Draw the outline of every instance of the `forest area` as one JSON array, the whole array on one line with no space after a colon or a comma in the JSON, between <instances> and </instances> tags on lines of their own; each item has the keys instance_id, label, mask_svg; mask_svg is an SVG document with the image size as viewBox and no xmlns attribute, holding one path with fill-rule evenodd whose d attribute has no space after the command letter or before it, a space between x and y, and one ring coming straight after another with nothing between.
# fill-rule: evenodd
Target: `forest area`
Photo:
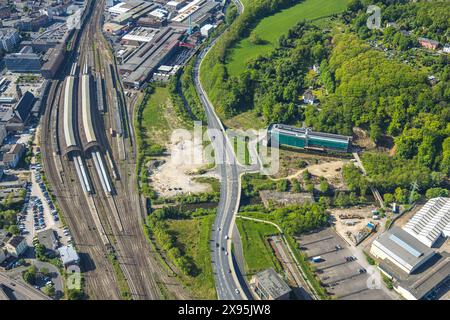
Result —
<instances>
[{"instance_id":1,"label":"forest area","mask_svg":"<svg viewBox=\"0 0 450 320\"><path fill-rule=\"evenodd\" d=\"M319 131L353 136L354 128L364 129L379 151L372 152L362 159L369 168L369 180L387 193L394 192L397 187L408 188L412 182L419 181L421 193L433 188L446 187L450 170L450 74L449 55L420 47L418 40L422 36L441 42L441 47L449 42L450 4L439 2L380 1L352 0L344 13L336 15L334 27L324 29L303 20L278 39L278 47L247 62L245 68L239 75L231 76L227 74L227 54L241 34L233 30L239 26L246 26L257 20L257 15L239 17L225 37L205 60L206 65L211 67L211 72L202 75L202 80L220 115L226 119L251 110L267 124L278 122L296 125L303 123ZM367 29L366 22L369 16L365 10L370 3L381 7L382 17L382 29ZM318 94L319 105L303 104L303 93L310 90ZM270 13L269 7L275 12L287 2L272 2L273 6L264 6L265 10L259 11L252 6L252 12ZM389 170L378 170L385 164ZM405 167L409 169L408 174L402 171Z\"/></svg>"}]
</instances>

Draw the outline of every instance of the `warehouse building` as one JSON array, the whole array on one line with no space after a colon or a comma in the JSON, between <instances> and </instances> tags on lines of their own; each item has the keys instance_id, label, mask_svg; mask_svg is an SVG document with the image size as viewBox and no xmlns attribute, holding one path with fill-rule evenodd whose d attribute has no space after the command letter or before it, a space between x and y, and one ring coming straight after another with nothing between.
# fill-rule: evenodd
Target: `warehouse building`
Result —
<instances>
[{"instance_id":1,"label":"warehouse building","mask_svg":"<svg viewBox=\"0 0 450 320\"><path fill-rule=\"evenodd\" d=\"M325 151L350 152L351 144L351 137L341 135L317 132L312 131L310 128L299 128L282 124L274 124L269 126L268 131L268 135L269 143L277 143L281 146L286 146L305 149Z\"/></svg>"},{"instance_id":2,"label":"warehouse building","mask_svg":"<svg viewBox=\"0 0 450 320\"><path fill-rule=\"evenodd\" d=\"M121 35L127 27L128 26L121 25L114 23L105 23L103 26L103 31L107 33L111 34L115 36Z\"/></svg>"},{"instance_id":3,"label":"warehouse building","mask_svg":"<svg viewBox=\"0 0 450 320\"><path fill-rule=\"evenodd\" d=\"M183 1L170 1L166 3L166 6L169 10L174 11L181 9L185 4L187 2Z\"/></svg>"},{"instance_id":4,"label":"warehouse building","mask_svg":"<svg viewBox=\"0 0 450 320\"><path fill-rule=\"evenodd\" d=\"M108 12L114 15L118 15L123 14L127 12L136 6L137 4L136 5L124 3L125 2L121 2L116 5L112 7L108 8Z\"/></svg>"},{"instance_id":5,"label":"warehouse building","mask_svg":"<svg viewBox=\"0 0 450 320\"><path fill-rule=\"evenodd\" d=\"M184 32L175 30L169 27L166 27L158 32L151 41L143 44L137 50L127 57L124 64L120 66L120 72L123 76L123 82L125 87L130 88L140 88L145 81L149 80L158 67L163 64L172 57L179 47L179 41Z\"/></svg>"},{"instance_id":6,"label":"warehouse building","mask_svg":"<svg viewBox=\"0 0 450 320\"><path fill-rule=\"evenodd\" d=\"M207 24L203 26L200 30L202 36L205 37L209 37L210 35L213 31L214 30L214 26L210 24Z\"/></svg>"},{"instance_id":7,"label":"warehouse building","mask_svg":"<svg viewBox=\"0 0 450 320\"><path fill-rule=\"evenodd\" d=\"M440 297L433 296L435 292L442 288L442 295L448 290L448 282L450 279L450 258L447 253L443 252L444 255L435 260L424 272L417 275L411 275L398 281L395 290L408 300L418 300L426 298L435 299Z\"/></svg>"},{"instance_id":8,"label":"warehouse building","mask_svg":"<svg viewBox=\"0 0 450 320\"><path fill-rule=\"evenodd\" d=\"M145 15L158 8L158 6L154 4L147 2L143 2L141 1L138 5L131 9L126 12L119 15L112 20L112 22L123 25L136 20Z\"/></svg>"},{"instance_id":9,"label":"warehouse building","mask_svg":"<svg viewBox=\"0 0 450 320\"><path fill-rule=\"evenodd\" d=\"M158 32L158 29L149 28L141 27L137 27L122 37L122 40L128 42L129 44L136 43L150 42L155 36Z\"/></svg>"},{"instance_id":10,"label":"warehouse building","mask_svg":"<svg viewBox=\"0 0 450 320\"><path fill-rule=\"evenodd\" d=\"M394 265L406 273L411 274L430 259L434 255L434 251L429 248L421 242L402 229L395 226L381 235L373 242L370 250L371 254L377 258L383 260L387 260Z\"/></svg>"},{"instance_id":11,"label":"warehouse building","mask_svg":"<svg viewBox=\"0 0 450 320\"><path fill-rule=\"evenodd\" d=\"M271 268L260 272L253 276L250 283L255 293L260 300L288 300L290 296L291 291L290 287L280 278L280 276Z\"/></svg>"},{"instance_id":12,"label":"warehouse building","mask_svg":"<svg viewBox=\"0 0 450 320\"><path fill-rule=\"evenodd\" d=\"M146 16L138 19L137 24L138 26L145 27L156 28L160 28L166 25L167 25L167 19L165 18L159 18L152 16Z\"/></svg>"},{"instance_id":13,"label":"warehouse building","mask_svg":"<svg viewBox=\"0 0 450 320\"><path fill-rule=\"evenodd\" d=\"M408 222L404 227L404 230L428 247L432 247L441 236L446 237L450 237L450 198L438 197L439 198L430 199Z\"/></svg>"}]
</instances>

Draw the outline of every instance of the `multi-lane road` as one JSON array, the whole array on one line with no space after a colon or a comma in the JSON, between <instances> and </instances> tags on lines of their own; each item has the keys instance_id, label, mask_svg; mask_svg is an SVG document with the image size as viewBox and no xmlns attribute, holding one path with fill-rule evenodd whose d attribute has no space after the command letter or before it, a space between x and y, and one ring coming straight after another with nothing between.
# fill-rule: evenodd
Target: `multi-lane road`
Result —
<instances>
[{"instance_id":1,"label":"multi-lane road","mask_svg":"<svg viewBox=\"0 0 450 320\"><path fill-rule=\"evenodd\" d=\"M204 57L214 45L217 40L216 39L198 55L194 70L195 87L206 112L208 127L208 133L215 151L217 169L221 177L221 191L219 204L217 210L217 214L213 228L213 241L211 245L212 252L213 268L215 274L216 288L219 300L233 300L248 299L238 279L239 273L233 262L231 247L231 237L234 226L235 219L235 215L238 209L240 197L240 176L245 170L238 162L234 153L233 148L222 124L206 94L200 81L199 70ZM244 9L242 3L238 0L234 0L240 15Z\"/></svg>"},{"instance_id":2,"label":"multi-lane road","mask_svg":"<svg viewBox=\"0 0 450 320\"><path fill-rule=\"evenodd\" d=\"M116 195L112 197L102 193L90 159L86 159L89 173L93 179L94 189L99 191L91 197L84 195L79 183L69 183L77 180L71 160L56 156L53 144L45 148L44 154L45 162L44 167L48 172L49 180L58 190L56 195L61 207L65 213L67 221L73 231L77 246L87 253L88 260L83 263L89 293L95 298L104 299L118 299L119 295L116 276L113 272L106 257L107 253L100 240L100 230L93 228L94 224L88 212L97 211L100 222L105 229L109 240L114 245L120 265L134 299L157 299L162 298L157 282L169 285L170 290L178 299L188 297L180 286L169 279L152 255L140 228L140 220L142 208L134 189L133 145L131 136L129 143L124 142L128 157L118 168L121 180L115 182ZM200 83L198 73L201 61L209 49L205 49L199 56L196 66L196 86L200 97L205 107L208 120L209 134L215 150L217 167L221 176L221 195L216 219L214 224L212 249L217 292L219 299L227 300L248 298L242 289L232 260L231 243L231 236L234 225L235 214L238 208L240 195L240 174L245 170L237 163L232 146L222 124L217 116ZM96 1L92 14L87 20L80 36L81 41L78 59L80 67L90 60L95 62L94 68L104 76L117 76L104 71L110 64L114 66L114 61L109 59L108 55L99 56L100 63L87 57L87 51L95 55L95 50L107 50L107 43L103 37L100 27L104 1ZM56 132L56 141L61 133L54 125L59 103L63 91L55 81L54 99L46 114L44 139L51 136ZM109 150L112 160L117 163L120 158L118 148L110 136L106 136L107 129L113 120L106 114L102 121L98 120L100 135L99 139L105 150ZM120 224L111 212L118 210L120 217ZM239 1L235 1L241 14L244 8ZM117 88L106 88L106 93ZM108 103L112 103L107 94ZM79 206L72 205L79 202Z\"/></svg>"}]
</instances>

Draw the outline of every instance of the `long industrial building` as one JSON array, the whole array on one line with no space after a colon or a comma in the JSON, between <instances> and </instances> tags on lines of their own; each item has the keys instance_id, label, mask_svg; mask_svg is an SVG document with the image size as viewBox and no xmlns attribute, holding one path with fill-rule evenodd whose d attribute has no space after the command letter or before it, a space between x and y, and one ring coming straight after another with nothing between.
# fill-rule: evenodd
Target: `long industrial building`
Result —
<instances>
[{"instance_id":1,"label":"long industrial building","mask_svg":"<svg viewBox=\"0 0 450 320\"><path fill-rule=\"evenodd\" d=\"M437 198L431 199L422 207L420 211L413 216L404 227L404 230L427 246L431 248L441 235L445 237L450 237L450 198L439 197Z\"/></svg>"},{"instance_id":2,"label":"long industrial building","mask_svg":"<svg viewBox=\"0 0 450 320\"><path fill-rule=\"evenodd\" d=\"M310 128L299 128L282 124L271 124L268 129L268 138L272 145L278 143L281 147L281 145L298 148L326 151L349 152L351 147L351 137L341 135L317 132L312 131Z\"/></svg>"},{"instance_id":3,"label":"long industrial building","mask_svg":"<svg viewBox=\"0 0 450 320\"><path fill-rule=\"evenodd\" d=\"M434 251L429 248L401 228L393 227L378 237L372 244L370 252L377 258L390 261L394 265L408 274L412 273L429 260L434 255Z\"/></svg>"},{"instance_id":4,"label":"long industrial building","mask_svg":"<svg viewBox=\"0 0 450 320\"><path fill-rule=\"evenodd\" d=\"M383 273L394 280L394 289L408 300L424 299L438 291L445 292L450 276L450 255L446 250L436 249L439 237L449 237L450 198L439 197L430 200L401 228L395 226L378 237L373 241L370 251L373 256L380 259L379 268Z\"/></svg>"},{"instance_id":5,"label":"long industrial building","mask_svg":"<svg viewBox=\"0 0 450 320\"><path fill-rule=\"evenodd\" d=\"M78 149L77 143L75 138L73 117L74 115L73 101L74 95L74 82L75 80L73 76L69 76L65 78L64 97L64 113L63 117L64 135L66 147L66 154L67 154Z\"/></svg>"},{"instance_id":6,"label":"long industrial building","mask_svg":"<svg viewBox=\"0 0 450 320\"><path fill-rule=\"evenodd\" d=\"M122 13L113 19L113 22L116 23L121 24L125 24L131 21L137 20L139 18L158 8L158 5L152 3L146 2L141 2L129 10L126 10L128 11Z\"/></svg>"},{"instance_id":7,"label":"long industrial building","mask_svg":"<svg viewBox=\"0 0 450 320\"><path fill-rule=\"evenodd\" d=\"M84 147L85 151L95 146L98 146L94 128L93 118L92 114L91 105L91 87L90 76L87 74L83 74L81 78L82 101L81 105L82 111L82 122L84 130L85 143Z\"/></svg>"},{"instance_id":8,"label":"long industrial building","mask_svg":"<svg viewBox=\"0 0 450 320\"><path fill-rule=\"evenodd\" d=\"M179 41L184 33L184 31L177 30L167 27L159 31L152 39L152 40L140 46L134 53L127 57L127 59L124 64L120 66L120 73L124 75L123 80L124 86L130 88L140 88L144 82L148 80L159 65L163 64L171 57L178 47Z\"/></svg>"}]
</instances>

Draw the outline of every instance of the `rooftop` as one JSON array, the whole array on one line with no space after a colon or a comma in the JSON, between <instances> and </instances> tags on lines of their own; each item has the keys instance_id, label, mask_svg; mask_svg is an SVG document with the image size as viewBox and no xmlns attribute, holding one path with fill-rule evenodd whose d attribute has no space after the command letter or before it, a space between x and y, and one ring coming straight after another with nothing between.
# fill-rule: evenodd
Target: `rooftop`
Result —
<instances>
[{"instance_id":1,"label":"rooftop","mask_svg":"<svg viewBox=\"0 0 450 320\"><path fill-rule=\"evenodd\" d=\"M442 257L423 275L418 279L413 279L416 280L410 284L409 288L410 292L418 299L422 298L424 296L449 277L450 277L450 257Z\"/></svg>"},{"instance_id":2,"label":"rooftop","mask_svg":"<svg viewBox=\"0 0 450 320\"><path fill-rule=\"evenodd\" d=\"M158 31L158 29L149 28L143 27L137 27L125 35L122 39L125 40L135 41L142 42L150 42Z\"/></svg>"},{"instance_id":3,"label":"rooftop","mask_svg":"<svg viewBox=\"0 0 450 320\"><path fill-rule=\"evenodd\" d=\"M14 34L18 33L18 31L16 29L12 28L0 28L0 40L5 37L5 38L9 37Z\"/></svg>"},{"instance_id":4,"label":"rooftop","mask_svg":"<svg viewBox=\"0 0 450 320\"><path fill-rule=\"evenodd\" d=\"M436 254L429 260L420 266L414 274L407 274L396 266L388 261L384 261L380 263L380 268L394 277L397 281L398 285L410 292L416 299L421 299L446 280L450 275L450 254L445 252L441 254Z\"/></svg>"},{"instance_id":5,"label":"rooftop","mask_svg":"<svg viewBox=\"0 0 450 320\"><path fill-rule=\"evenodd\" d=\"M448 237L450 236L450 198L438 197L429 200L408 222L403 228L407 232L427 246L431 247L441 235Z\"/></svg>"},{"instance_id":6,"label":"rooftop","mask_svg":"<svg viewBox=\"0 0 450 320\"><path fill-rule=\"evenodd\" d=\"M285 135L297 136L304 137L309 136L307 137L318 139L324 139L337 142L343 142L347 143L351 140L351 136L346 136L335 134L325 133L312 131L310 128L300 128L282 124L274 124L273 126L269 127L269 131L275 130Z\"/></svg>"},{"instance_id":7,"label":"rooftop","mask_svg":"<svg viewBox=\"0 0 450 320\"><path fill-rule=\"evenodd\" d=\"M419 37L418 40L419 41L427 42L434 45L439 45L439 42L435 40L430 39L422 37Z\"/></svg>"},{"instance_id":8,"label":"rooftop","mask_svg":"<svg viewBox=\"0 0 450 320\"><path fill-rule=\"evenodd\" d=\"M260 288L261 286L274 300L290 292L291 291L290 287L286 284L272 268L265 270L258 273L253 277L257 279Z\"/></svg>"},{"instance_id":9,"label":"rooftop","mask_svg":"<svg viewBox=\"0 0 450 320\"><path fill-rule=\"evenodd\" d=\"M15 108L16 115L23 121L26 121L29 115L34 103L35 99L34 95L31 92L27 91L22 97L19 102Z\"/></svg>"},{"instance_id":10,"label":"rooftop","mask_svg":"<svg viewBox=\"0 0 450 320\"><path fill-rule=\"evenodd\" d=\"M64 265L67 265L73 263L77 263L79 260L78 254L77 253L73 247L73 246L69 245L71 246L64 246L59 248L58 250L62 261Z\"/></svg>"},{"instance_id":11,"label":"rooftop","mask_svg":"<svg viewBox=\"0 0 450 320\"><path fill-rule=\"evenodd\" d=\"M47 229L49 230L42 231L38 233L37 234L37 235L39 242L40 243L46 247L48 249L52 250L56 248L57 244L57 240L55 235L55 231L52 229Z\"/></svg>"},{"instance_id":12,"label":"rooftop","mask_svg":"<svg viewBox=\"0 0 450 320\"><path fill-rule=\"evenodd\" d=\"M373 243L374 246L382 247L384 251L388 250L390 257L402 265L406 266L410 269L419 264L424 260L428 258L435 253L429 248L401 228L394 226L389 230L380 235Z\"/></svg>"},{"instance_id":13,"label":"rooftop","mask_svg":"<svg viewBox=\"0 0 450 320\"><path fill-rule=\"evenodd\" d=\"M18 235L14 236L8 241L8 244L15 248L17 248L25 239L24 237L20 236L16 236Z\"/></svg>"}]
</instances>

